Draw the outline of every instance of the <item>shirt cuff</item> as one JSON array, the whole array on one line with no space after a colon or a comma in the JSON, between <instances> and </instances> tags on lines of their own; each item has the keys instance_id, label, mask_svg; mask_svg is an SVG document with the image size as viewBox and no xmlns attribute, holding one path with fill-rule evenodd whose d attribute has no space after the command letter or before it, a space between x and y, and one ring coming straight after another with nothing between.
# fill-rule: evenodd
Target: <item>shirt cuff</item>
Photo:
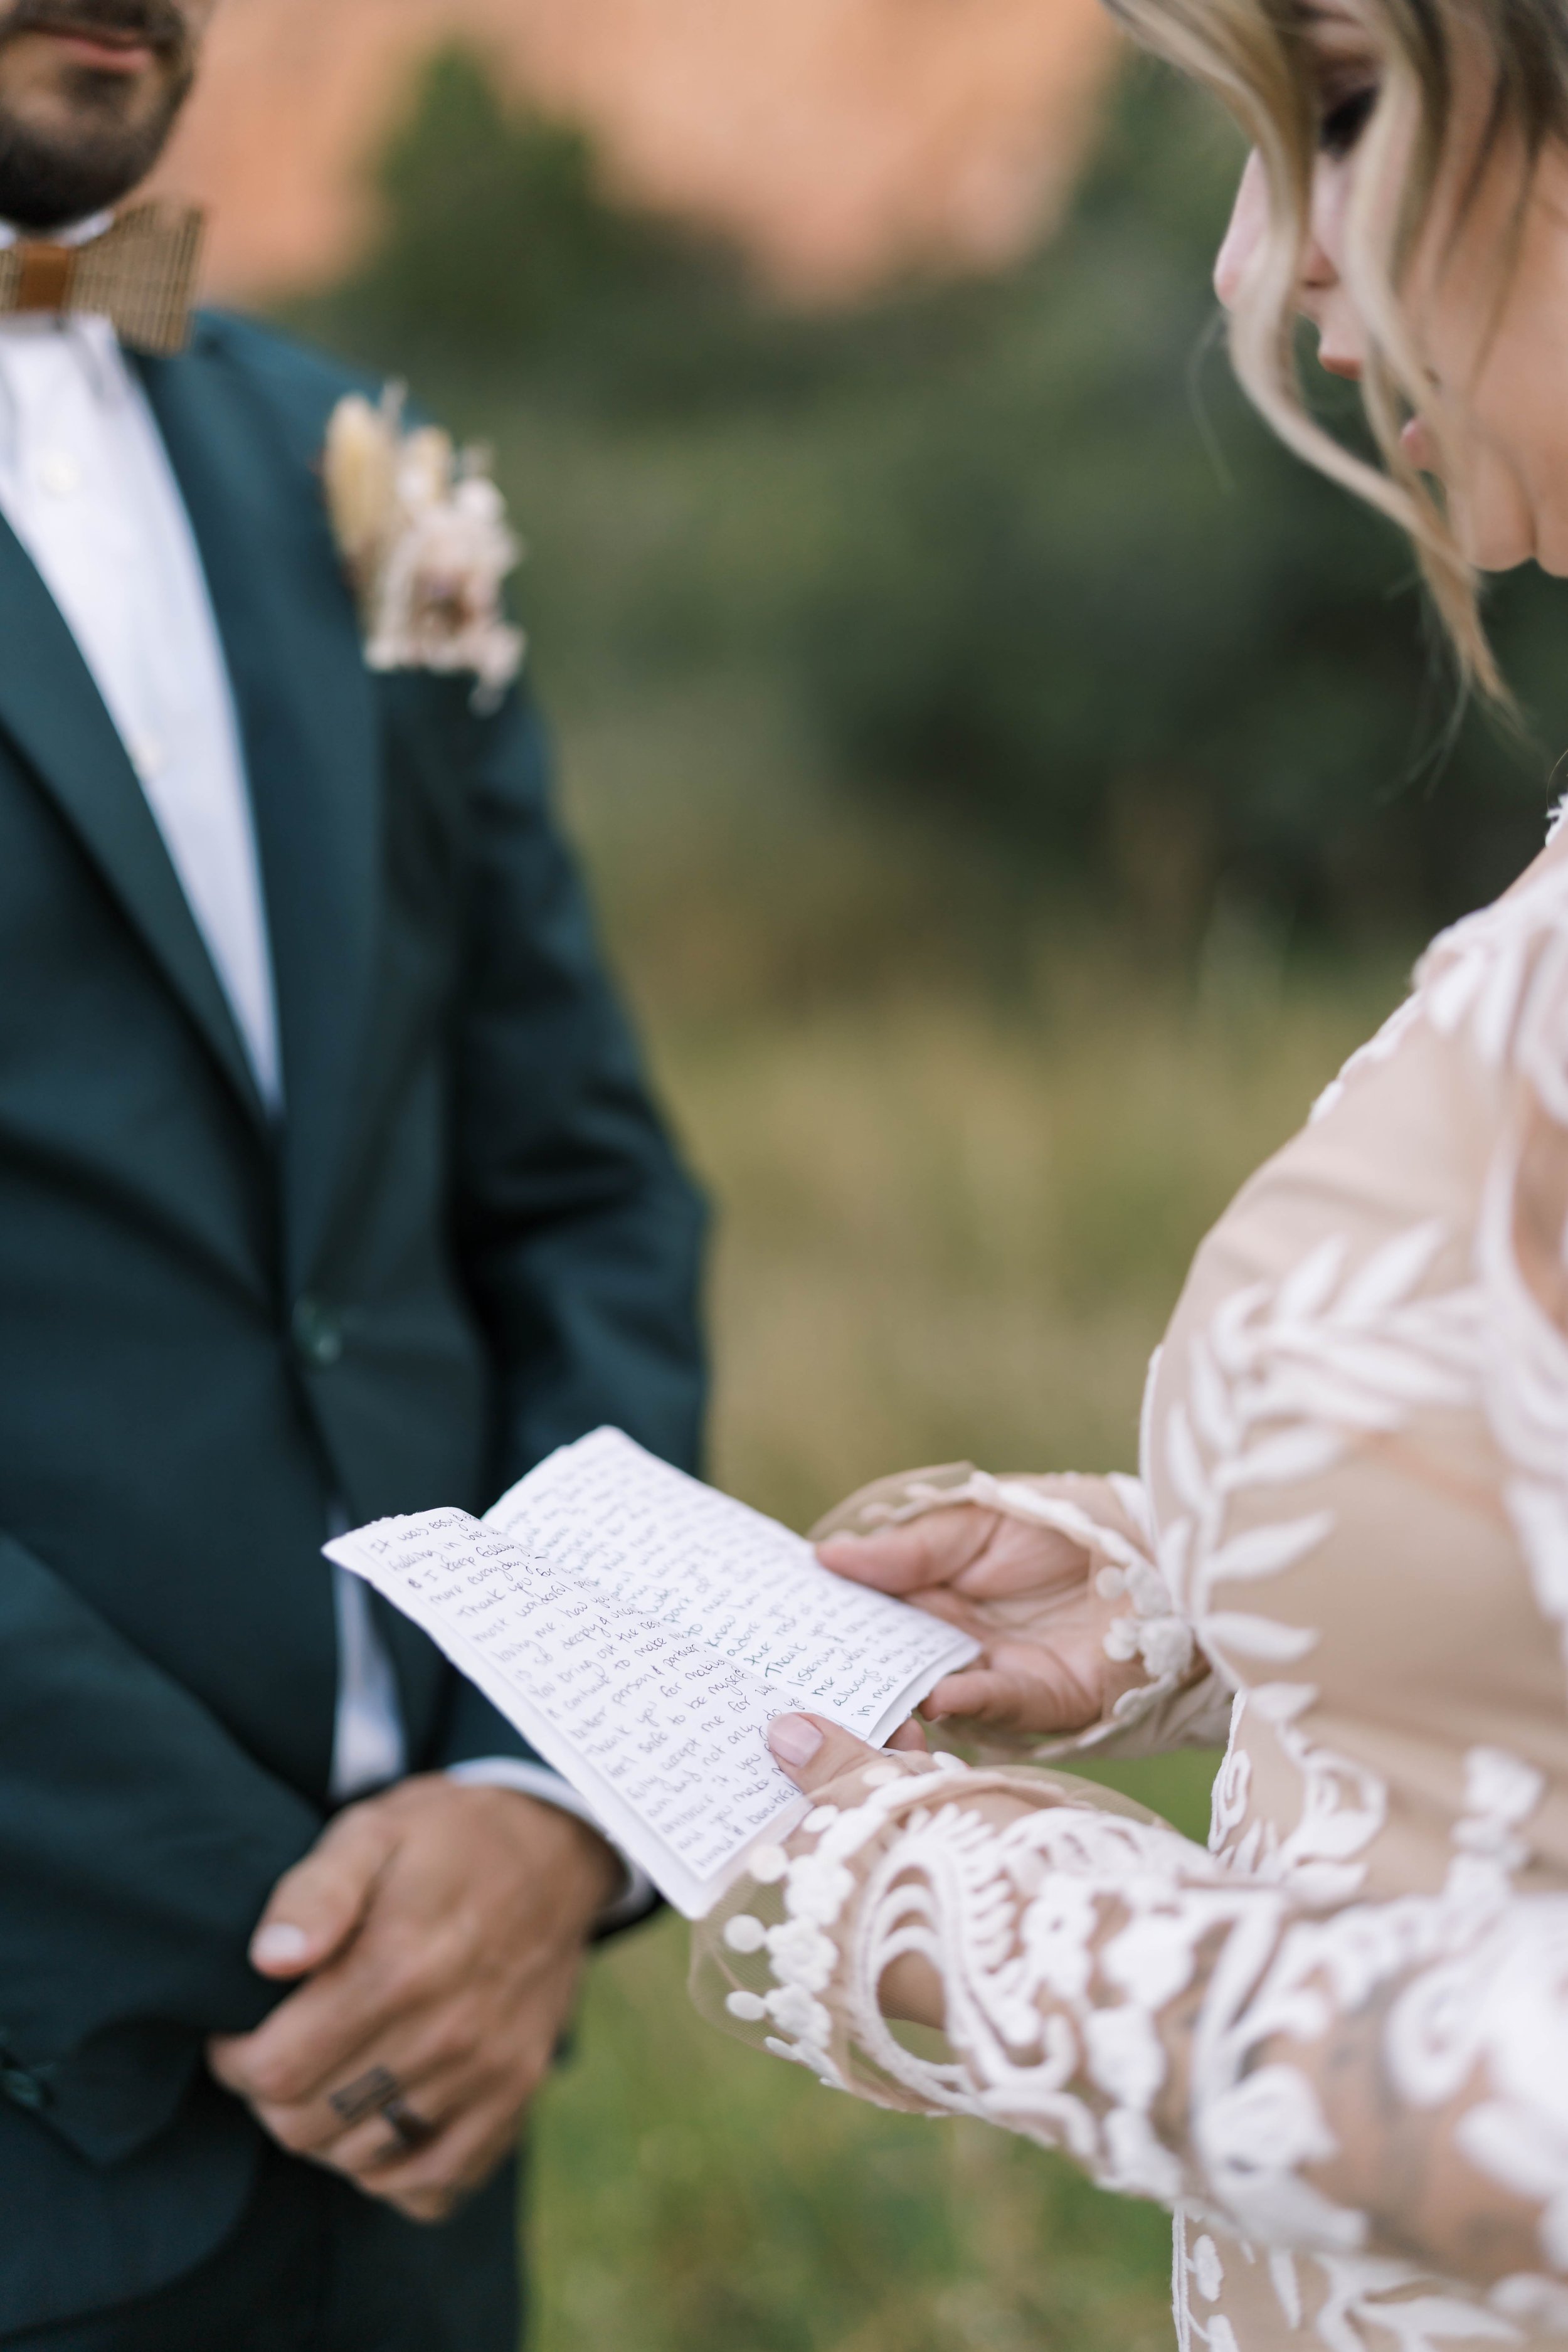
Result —
<instances>
[{"instance_id":1,"label":"shirt cuff","mask_svg":"<svg viewBox=\"0 0 1568 2352\"><path fill-rule=\"evenodd\" d=\"M656 1908L659 1895L650 1877L607 1836L586 1801L564 1780L545 1765L500 1757L473 1759L447 1769L447 1777L462 1785L506 1787L573 1814L595 1832L615 1853L625 1873L625 1885L600 1913L594 1926L599 1936L636 1923Z\"/></svg>"}]
</instances>

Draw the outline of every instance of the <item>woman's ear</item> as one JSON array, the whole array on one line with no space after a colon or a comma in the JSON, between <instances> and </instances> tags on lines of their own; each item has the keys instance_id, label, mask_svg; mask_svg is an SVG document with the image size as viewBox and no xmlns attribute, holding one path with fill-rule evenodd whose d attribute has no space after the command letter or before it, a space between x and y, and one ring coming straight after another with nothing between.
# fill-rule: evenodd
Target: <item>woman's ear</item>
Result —
<instances>
[{"instance_id":1,"label":"woman's ear","mask_svg":"<svg viewBox=\"0 0 1568 2352\"><path fill-rule=\"evenodd\" d=\"M1240 179L1227 227L1216 257L1214 271L1214 286L1219 300L1228 311L1235 308L1252 262L1267 233L1268 218L1268 185L1262 158L1257 148L1249 152Z\"/></svg>"}]
</instances>

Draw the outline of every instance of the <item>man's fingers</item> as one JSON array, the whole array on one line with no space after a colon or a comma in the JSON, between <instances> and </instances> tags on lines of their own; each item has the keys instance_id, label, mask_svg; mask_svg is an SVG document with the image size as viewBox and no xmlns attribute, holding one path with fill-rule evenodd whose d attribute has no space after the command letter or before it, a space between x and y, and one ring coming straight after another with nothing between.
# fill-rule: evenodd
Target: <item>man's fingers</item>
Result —
<instances>
[{"instance_id":1,"label":"man's fingers","mask_svg":"<svg viewBox=\"0 0 1568 2352\"><path fill-rule=\"evenodd\" d=\"M372 2035L353 2055L311 2084L315 2057L289 2047L248 2054L244 2088L260 2122L284 2149L357 2178L407 2157L387 2112L389 2104L438 2134L455 2118L477 2107L520 2110L549 2069L570 2004L577 1970L554 1972L540 1985L537 2005L516 2021L512 2033L493 2045L487 2042L467 2003L445 2004ZM320 1991L313 1986L294 1999L303 2001ZM273 2095L262 2095L254 2085L265 2083Z\"/></svg>"},{"instance_id":2,"label":"man's fingers","mask_svg":"<svg viewBox=\"0 0 1568 2352\"><path fill-rule=\"evenodd\" d=\"M471 2064L460 2063L396 2074L378 2066L340 2086L339 2096L354 2094L363 2081L367 2095L357 2105L349 2100L346 2114L334 2107L330 2097L317 2099L299 2107L257 2107L258 2118L283 2147L361 2180L404 2162L439 2137L458 2116L479 2105L500 2104L499 2085L477 2083ZM407 2118L402 2134L395 2118Z\"/></svg>"},{"instance_id":3,"label":"man's fingers","mask_svg":"<svg viewBox=\"0 0 1568 2352\"><path fill-rule=\"evenodd\" d=\"M301 2017L296 2008L321 1989L312 1983L293 1995L259 2028L248 2035L213 2039L206 2048L210 2070L226 2087L258 2107L303 2113L308 2106L319 2107L332 2089L368 2071L385 2038L386 2018L379 2011L363 2019L338 2006L324 2015L315 2009Z\"/></svg>"},{"instance_id":4,"label":"man's fingers","mask_svg":"<svg viewBox=\"0 0 1568 2352\"><path fill-rule=\"evenodd\" d=\"M820 1561L837 1575L898 1595L912 1594L931 1586L949 1583L964 1571L983 1550L994 1527L997 1514L981 1507L967 1505L934 1510L906 1525L863 1536L837 1535L826 1539L817 1549Z\"/></svg>"},{"instance_id":5,"label":"man's fingers","mask_svg":"<svg viewBox=\"0 0 1568 2352\"><path fill-rule=\"evenodd\" d=\"M369 1937L342 1958L318 1970L249 2035L215 2039L208 2046L208 2062L216 2079L258 2106L297 2107L323 2097L385 2057L389 2037L403 2020L425 2009L429 1958L405 1937L392 1942ZM396 2053L405 2063L413 2053Z\"/></svg>"},{"instance_id":6,"label":"man's fingers","mask_svg":"<svg viewBox=\"0 0 1568 2352\"><path fill-rule=\"evenodd\" d=\"M396 1843L397 1831L383 1811L371 1804L349 1808L330 1825L310 1853L278 1882L250 1941L250 1963L262 1975L287 1981L312 1976L345 1948L363 1920L380 1875ZM209 2066L216 2078L237 2095L254 2101L292 2105L310 2085L302 2070L301 2025L313 2021L316 2003L300 2018L305 1991L295 1995L253 2034L213 2038L206 2048ZM340 2029L331 2054L350 2055ZM364 2027L355 2024L352 2042L363 2042Z\"/></svg>"},{"instance_id":7,"label":"man's fingers","mask_svg":"<svg viewBox=\"0 0 1568 2352\"><path fill-rule=\"evenodd\" d=\"M379 2140L368 2137L351 2166L334 2154L331 2163L366 2192L423 2224L445 2221L480 2187L515 2145L522 2111L510 2102L483 2101L451 2118L427 2147L416 2150L399 2149L393 2133L384 2129Z\"/></svg>"},{"instance_id":8,"label":"man's fingers","mask_svg":"<svg viewBox=\"0 0 1568 2352\"><path fill-rule=\"evenodd\" d=\"M400 2134L394 2123L379 2116L342 2135L324 2153L321 2160L367 2188L376 2188L380 2179L406 2167L416 2156L426 2153ZM433 2136L427 2145L432 2148L452 2124L456 2111L444 2100L437 2085L426 2085L408 2092L401 2104L416 2125L427 2126Z\"/></svg>"},{"instance_id":9,"label":"man's fingers","mask_svg":"<svg viewBox=\"0 0 1568 2352\"><path fill-rule=\"evenodd\" d=\"M409 2217L423 2222L445 2221L488 2181L501 2163L514 2152L523 2118L523 2109L481 2105L458 2117L430 2148L412 2155L403 2163L391 2166L369 2185Z\"/></svg>"},{"instance_id":10,"label":"man's fingers","mask_svg":"<svg viewBox=\"0 0 1568 2352\"><path fill-rule=\"evenodd\" d=\"M910 1718L899 1727L887 1741L887 1748L891 1751L928 1753L928 1746L922 1727L916 1719Z\"/></svg>"},{"instance_id":11,"label":"man's fingers","mask_svg":"<svg viewBox=\"0 0 1568 2352\"><path fill-rule=\"evenodd\" d=\"M278 1882L251 1941L249 1958L259 1973L277 1979L293 1979L320 1969L346 1945L362 1921L378 1877L396 1843L395 1830L384 1812L369 1805L353 1808L337 1817L310 1854Z\"/></svg>"},{"instance_id":12,"label":"man's fingers","mask_svg":"<svg viewBox=\"0 0 1568 2352\"><path fill-rule=\"evenodd\" d=\"M395 2107L363 2116L352 2129L341 2132L320 2158L368 2188L375 2188L415 2167L437 2169L486 2137L513 2133L550 2068L557 2038L553 2031L536 2043L524 2065L516 2063L516 2052L508 2050L506 2065L447 2067L397 2081ZM397 2117L405 2119L400 2133Z\"/></svg>"},{"instance_id":13,"label":"man's fingers","mask_svg":"<svg viewBox=\"0 0 1568 2352\"><path fill-rule=\"evenodd\" d=\"M470 2008L468 1989L459 1984L443 1989L439 1972L415 1947L381 1945L322 1973L297 1990L254 2033L215 2048L212 2062L220 2080L258 2105L296 2107L328 2100L379 2063L404 2080L456 2053L450 2046Z\"/></svg>"}]
</instances>

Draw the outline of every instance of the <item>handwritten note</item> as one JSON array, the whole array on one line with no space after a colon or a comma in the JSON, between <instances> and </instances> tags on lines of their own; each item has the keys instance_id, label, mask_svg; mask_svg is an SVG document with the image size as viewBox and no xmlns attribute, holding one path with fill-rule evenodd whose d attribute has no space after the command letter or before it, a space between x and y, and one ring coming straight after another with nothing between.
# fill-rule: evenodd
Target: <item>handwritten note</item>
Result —
<instances>
[{"instance_id":1,"label":"handwritten note","mask_svg":"<svg viewBox=\"0 0 1568 2352\"><path fill-rule=\"evenodd\" d=\"M879 1744L942 1676L975 1655L975 1643L936 1619L826 1573L799 1536L649 1456L619 1432L603 1430L547 1459L479 1521L455 1508L378 1522L328 1546L331 1557L365 1578L424 1629L594 1807L603 1826L689 1916L702 1916L756 1839L781 1832L803 1806L764 1745L767 1722L781 1710L807 1707Z\"/></svg>"}]
</instances>

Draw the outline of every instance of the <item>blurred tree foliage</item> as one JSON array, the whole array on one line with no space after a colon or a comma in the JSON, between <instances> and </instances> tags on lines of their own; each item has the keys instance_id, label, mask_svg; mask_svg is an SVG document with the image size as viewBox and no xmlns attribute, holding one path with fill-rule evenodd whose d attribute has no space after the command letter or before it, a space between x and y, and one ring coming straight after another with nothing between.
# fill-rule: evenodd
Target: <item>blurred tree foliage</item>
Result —
<instances>
[{"instance_id":1,"label":"blurred tree foliage","mask_svg":"<svg viewBox=\"0 0 1568 2352\"><path fill-rule=\"evenodd\" d=\"M506 103L484 58L459 42L440 49L426 66L407 117L395 131L375 173L384 226L379 247L363 270L331 296L325 311L335 337L372 355L391 350L443 375L457 369L489 379L526 368L535 389L612 409L726 396L750 309L741 259L720 240L617 202L605 188L590 139L578 128Z\"/></svg>"},{"instance_id":2,"label":"blurred tree foliage","mask_svg":"<svg viewBox=\"0 0 1568 2352\"><path fill-rule=\"evenodd\" d=\"M1501 887L1540 842L1549 757L1472 712L1455 735L1455 695L1411 587L1414 565L1396 534L1280 448L1238 394L1219 344L1208 272L1240 157L1203 101L1160 76L1136 73L1065 230L1022 270L988 289L983 314L884 461L858 484L840 563L806 623L810 678L830 732L857 773L929 796L1108 880L1147 924L1179 937L1208 922L1217 895L1334 929L1444 919ZM1511 583L1494 614L1506 660L1552 743L1568 740L1557 592L1538 579Z\"/></svg>"},{"instance_id":3,"label":"blurred tree foliage","mask_svg":"<svg viewBox=\"0 0 1568 2352\"><path fill-rule=\"evenodd\" d=\"M772 637L827 761L848 789L921 803L951 818L953 834L1121 901L1151 937L1184 944L1229 905L1330 933L1443 920L1499 889L1539 844L1553 754L1568 739L1568 688L1556 591L1532 574L1506 583L1492 598L1494 625L1530 723L1519 740L1474 711L1460 723L1396 534L1279 448L1237 393L1217 346L1209 268L1239 156L1209 104L1156 72L1132 71L1070 217L1037 256L990 279L907 286L858 310L810 317L769 304L720 246L614 201L582 133L504 107L480 61L456 49L437 58L381 171L387 231L374 261L304 321L382 363L510 384L513 397L598 418L603 434L713 438L747 415L818 454L823 526ZM700 658L703 616L685 594L681 659ZM715 591L706 623L718 647L734 625ZM647 582L652 643L672 583Z\"/></svg>"},{"instance_id":4,"label":"blurred tree foliage","mask_svg":"<svg viewBox=\"0 0 1568 2352\"><path fill-rule=\"evenodd\" d=\"M459 47L438 54L427 71L416 110L394 139L378 172L387 226L384 247L358 289L363 311L444 343L453 354L471 359L544 348L583 329L607 298L641 287L671 258L658 235L601 197L588 139L570 125L509 117L480 60Z\"/></svg>"}]
</instances>

